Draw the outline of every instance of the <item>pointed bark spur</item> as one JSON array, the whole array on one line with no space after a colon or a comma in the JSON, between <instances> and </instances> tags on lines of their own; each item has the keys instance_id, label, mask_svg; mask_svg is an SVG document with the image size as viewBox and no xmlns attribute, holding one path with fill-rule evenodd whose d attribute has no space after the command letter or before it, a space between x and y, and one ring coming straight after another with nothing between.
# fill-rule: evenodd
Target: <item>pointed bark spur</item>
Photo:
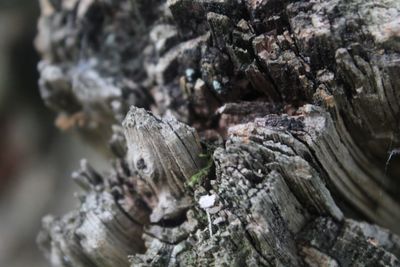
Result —
<instances>
[{"instance_id":1,"label":"pointed bark spur","mask_svg":"<svg viewBox=\"0 0 400 267\"><path fill-rule=\"evenodd\" d=\"M153 211L150 218L151 222L158 222L161 220L168 220L178 216L185 210L193 204L191 200L185 192L185 182L189 181L194 174L204 166L204 161L200 157L202 151L197 134L194 129L173 119L161 120L145 110L132 107L128 113L123 123L125 135L128 147L127 159L132 169L137 170L139 177L147 183L156 197L158 198L155 204L151 205Z\"/></svg>"}]
</instances>

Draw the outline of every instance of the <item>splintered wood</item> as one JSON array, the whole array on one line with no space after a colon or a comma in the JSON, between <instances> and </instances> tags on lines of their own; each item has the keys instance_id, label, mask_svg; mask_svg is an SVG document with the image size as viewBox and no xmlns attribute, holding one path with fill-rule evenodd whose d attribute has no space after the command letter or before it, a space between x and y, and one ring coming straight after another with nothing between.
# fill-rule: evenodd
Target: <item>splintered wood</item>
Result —
<instances>
[{"instance_id":1,"label":"splintered wood","mask_svg":"<svg viewBox=\"0 0 400 267\"><path fill-rule=\"evenodd\" d=\"M161 220L172 219L180 214L192 204L191 198L186 195L184 185L197 171L203 167L204 161L199 157L202 152L198 137L194 129L173 119L161 120L143 109L132 107L125 119L123 124L128 147L128 162L133 170L137 170L139 176L147 182L158 199L154 207L150 218L152 222L157 222Z\"/></svg>"}]
</instances>

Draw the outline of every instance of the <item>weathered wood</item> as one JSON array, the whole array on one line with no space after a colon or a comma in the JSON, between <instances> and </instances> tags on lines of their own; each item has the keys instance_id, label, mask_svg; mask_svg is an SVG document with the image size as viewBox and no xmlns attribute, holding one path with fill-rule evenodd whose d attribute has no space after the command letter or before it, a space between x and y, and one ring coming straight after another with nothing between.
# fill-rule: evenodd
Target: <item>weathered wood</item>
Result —
<instances>
[{"instance_id":1,"label":"weathered wood","mask_svg":"<svg viewBox=\"0 0 400 267\"><path fill-rule=\"evenodd\" d=\"M149 210L142 201L135 196L135 192L131 192L125 188L129 183L126 176L120 178L121 174L115 173L118 181L114 181L110 176L105 183L104 178L83 161L80 171L72 175L86 192L80 196L81 204L80 209L58 218L48 216L43 219L43 229L38 237L38 242L45 251L46 256L54 266L128 266L127 255L139 251L144 251L144 244L142 240L143 226L148 223Z\"/></svg>"},{"instance_id":2,"label":"weathered wood","mask_svg":"<svg viewBox=\"0 0 400 267\"><path fill-rule=\"evenodd\" d=\"M396 256L399 252L398 236L393 236L386 231L378 227L346 219L341 225L327 218L318 218L304 229L300 236L301 241L305 249L304 251L310 259L316 260L317 266L322 266L322 262L315 256L321 253L329 256L331 262L335 262L336 266L399 266L400 262Z\"/></svg>"},{"instance_id":3,"label":"weathered wood","mask_svg":"<svg viewBox=\"0 0 400 267\"><path fill-rule=\"evenodd\" d=\"M182 215L182 212L187 210L192 205L192 201L185 191L185 182L189 181L193 175L203 167L204 162L200 157L202 151L197 134L194 129L173 119L161 120L145 110L132 107L124 121L125 136L128 146L128 150L127 159L132 169L137 170L138 174L149 186L156 198L155 203L147 203L153 210L150 218L151 222L158 222L162 220L171 220Z\"/></svg>"},{"instance_id":4,"label":"weathered wood","mask_svg":"<svg viewBox=\"0 0 400 267\"><path fill-rule=\"evenodd\" d=\"M46 253L53 265L61 266L128 266L128 255L144 251L144 244L142 237L145 226L157 223L163 225L186 216L186 212L194 203L185 189L185 185L197 171L203 167L204 162L200 155L202 151L197 135L194 129L173 119L161 120L143 109L132 107L124 120L125 138L117 142L127 142L127 162L123 159L116 160L113 172L104 177L93 169L84 159L81 163L81 170L72 174L75 180L86 193L80 196L81 204L78 212L73 212L58 219L48 216L43 221L44 229L37 239L42 248L47 248ZM114 127L114 147L120 130ZM153 226L147 233L154 235L157 227ZM123 149L119 148L117 154L121 154Z\"/></svg>"},{"instance_id":5,"label":"weathered wood","mask_svg":"<svg viewBox=\"0 0 400 267\"><path fill-rule=\"evenodd\" d=\"M46 218L39 239L42 247L54 266L262 266L398 266L400 223L399 164L385 165L390 150L399 146L400 60L400 4L397 0L373 1L350 0L306 1L158 0L147 1L137 0L43 0L37 45L43 59L39 66L41 94L47 105L58 112L57 125L62 128L75 128L103 146L108 139L115 157L114 170L108 175L99 175L84 162L83 170L73 176L85 191L80 209L60 219ZM196 130L209 147L204 156Z\"/></svg>"}]
</instances>

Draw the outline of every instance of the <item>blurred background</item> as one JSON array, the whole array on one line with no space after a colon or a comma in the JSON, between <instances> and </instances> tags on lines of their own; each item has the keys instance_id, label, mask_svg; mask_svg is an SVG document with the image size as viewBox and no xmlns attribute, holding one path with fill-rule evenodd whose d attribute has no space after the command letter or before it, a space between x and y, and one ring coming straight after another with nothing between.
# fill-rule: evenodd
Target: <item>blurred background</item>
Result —
<instances>
[{"instance_id":1,"label":"blurred background","mask_svg":"<svg viewBox=\"0 0 400 267\"><path fill-rule=\"evenodd\" d=\"M4 267L49 266L36 245L35 240L41 225L41 218L47 214L61 215L77 204L77 200L72 196L77 189L70 178L72 171L78 167L80 158L87 158L96 169L103 170L107 166L106 161L85 145L72 133L62 132L53 125L55 117L51 110L47 109L41 99L37 88L38 74L36 69L39 58L34 49L33 42L36 32L36 23L40 12L38 2L34 0L0 0L0 181L0 266Z\"/></svg>"}]
</instances>

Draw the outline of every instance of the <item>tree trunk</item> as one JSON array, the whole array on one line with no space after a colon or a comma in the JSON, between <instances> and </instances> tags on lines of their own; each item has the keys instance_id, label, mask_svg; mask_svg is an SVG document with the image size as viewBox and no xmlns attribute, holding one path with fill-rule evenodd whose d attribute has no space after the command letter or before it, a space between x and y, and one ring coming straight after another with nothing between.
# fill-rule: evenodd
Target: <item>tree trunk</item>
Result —
<instances>
[{"instance_id":1,"label":"tree trunk","mask_svg":"<svg viewBox=\"0 0 400 267\"><path fill-rule=\"evenodd\" d=\"M56 124L63 129L75 129L102 153L112 152L114 168L107 174L98 174L85 160L73 176L83 189L80 208L60 218L46 216L37 241L53 266L399 266L400 246L400 169L395 157L399 150L400 78L400 3L396 0L375 1L371 0L282 1L270 0L41 0L42 11L36 45L42 56L39 66L41 94L46 104L58 113Z\"/></svg>"}]
</instances>

